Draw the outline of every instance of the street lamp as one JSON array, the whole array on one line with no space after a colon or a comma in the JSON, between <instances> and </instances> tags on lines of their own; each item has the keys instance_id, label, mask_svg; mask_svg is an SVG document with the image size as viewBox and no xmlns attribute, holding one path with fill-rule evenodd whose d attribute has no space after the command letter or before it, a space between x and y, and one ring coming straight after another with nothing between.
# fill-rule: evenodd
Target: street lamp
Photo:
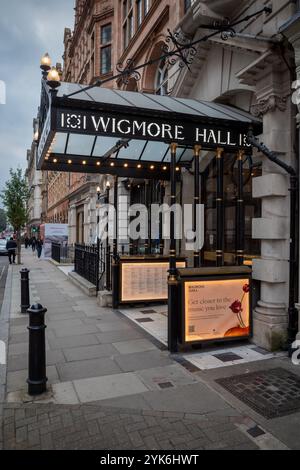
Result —
<instances>
[{"instance_id":1,"label":"street lamp","mask_svg":"<svg viewBox=\"0 0 300 470\"><path fill-rule=\"evenodd\" d=\"M40 67L42 71L43 79L45 79L46 80L48 73L51 68L51 59L48 53L45 53L43 57L41 59Z\"/></svg>"},{"instance_id":2,"label":"street lamp","mask_svg":"<svg viewBox=\"0 0 300 470\"><path fill-rule=\"evenodd\" d=\"M56 67L52 67L47 76L47 85L54 90L59 87L60 87L61 83L60 82L60 76L58 70L57 71Z\"/></svg>"}]
</instances>

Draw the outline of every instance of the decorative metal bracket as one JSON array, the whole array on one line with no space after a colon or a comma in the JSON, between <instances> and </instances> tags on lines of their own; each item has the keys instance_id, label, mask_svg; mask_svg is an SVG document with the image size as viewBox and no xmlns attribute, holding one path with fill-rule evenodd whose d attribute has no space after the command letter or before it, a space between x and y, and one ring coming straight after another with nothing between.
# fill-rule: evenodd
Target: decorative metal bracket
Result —
<instances>
[{"instance_id":1,"label":"decorative metal bracket","mask_svg":"<svg viewBox=\"0 0 300 470\"><path fill-rule=\"evenodd\" d=\"M165 43L162 48L164 53L167 55L166 60L169 66L173 66L179 60L179 67L182 68L187 67L190 71L190 65L192 64L195 57L197 53L197 50L185 36L181 33L177 32L173 33L168 28L168 34L166 37Z\"/></svg>"},{"instance_id":2,"label":"decorative metal bracket","mask_svg":"<svg viewBox=\"0 0 300 470\"><path fill-rule=\"evenodd\" d=\"M236 36L236 32L234 28L230 26L231 23L230 18L226 17L223 21L216 20L210 28L210 29L214 30L219 31L221 35L221 39L224 41L228 40L228 38L232 38Z\"/></svg>"},{"instance_id":3,"label":"decorative metal bracket","mask_svg":"<svg viewBox=\"0 0 300 470\"><path fill-rule=\"evenodd\" d=\"M133 60L134 59L129 58L126 62L126 66L125 67L123 63L118 63L116 68L119 74L120 72L121 76L121 81L123 85L128 85L130 79L134 79L137 82L141 80L141 75L135 68L135 64Z\"/></svg>"}]
</instances>

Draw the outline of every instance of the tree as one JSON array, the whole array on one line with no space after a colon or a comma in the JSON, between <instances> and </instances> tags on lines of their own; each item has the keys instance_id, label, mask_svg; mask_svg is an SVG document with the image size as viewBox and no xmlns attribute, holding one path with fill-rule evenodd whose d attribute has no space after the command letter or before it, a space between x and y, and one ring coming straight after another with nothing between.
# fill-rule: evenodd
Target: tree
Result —
<instances>
[{"instance_id":1,"label":"tree","mask_svg":"<svg viewBox=\"0 0 300 470\"><path fill-rule=\"evenodd\" d=\"M21 169L14 170L10 169L10 179L6 182L5 187L1 194L1 198L6 209L7 220L12 226L17 235L18 255L18 264L21 264L21 230L26 224L28 219L27 204L29 196L29 190L26 178Z\"/></svg>"},{"instance_id":2,"label":"tree","mask_svg":"<svg viewBox=\"0 0 300 470\"><path fill-rule=\"evenodd\" d=\"M0 232L4 231L6 228L7 223L6 212L5 213L4 209L0 208Z\"/></svg>"}]
</instances>

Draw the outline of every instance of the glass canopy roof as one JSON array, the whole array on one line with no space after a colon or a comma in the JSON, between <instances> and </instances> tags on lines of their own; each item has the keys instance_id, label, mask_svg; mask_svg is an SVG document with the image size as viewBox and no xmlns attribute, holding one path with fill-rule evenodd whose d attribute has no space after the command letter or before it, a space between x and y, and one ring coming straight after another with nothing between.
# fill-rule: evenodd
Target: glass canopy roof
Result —
<instances>
[{"instance_id":1,"label":"glass canopy roof","mask_svg":"<svg viewBox=\"0 0 300 470\"><path fill-rule=\"evenodd\" d=\"M261 121L250 114L241 110L222 104L202 101L195 99L189 99L165 96L161 96L139 92L120 91L97 87L91 89L87 91L82 91L85 87L80 84L62 83L57 96L59 98L67 98L68 94L77 93L69 98L75 100L121 106L139 109L158 111L202 117L224 120L236 121L250 124L255 122L260 123Z\"/></svg>"}]
</instances>

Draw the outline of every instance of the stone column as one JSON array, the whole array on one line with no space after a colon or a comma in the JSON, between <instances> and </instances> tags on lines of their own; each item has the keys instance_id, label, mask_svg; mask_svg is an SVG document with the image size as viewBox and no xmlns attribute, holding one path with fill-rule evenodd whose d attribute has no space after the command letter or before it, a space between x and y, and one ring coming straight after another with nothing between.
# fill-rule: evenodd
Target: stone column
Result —
<instances>
[{"instance_id":1,"label":"stone column","mask_svg":"<svg viewBox=\"0 0 300 470\"><path fill-rule=\"evenodd\" d=\"M76 207L75 205L71 205L69 208L69 219L68 217L69 223L69 238L68 242L69 244L73 244L76 243Z\"/></svg>"},{"instance_id":2,"label":"stone column","mask_svg":"<svg viewBox=\"0 0 300 470\"><path fill-rule=\"evenodd\" d=\"M293 92L292 100L294 104L297 104L298 108L298 113L296 117L297 126L299 134L300 134L300 17L298 12L291 21L281 27L281 31L287 38L293 47L294 51L294 55L296 68L296 80L293 84L294 94ZM299 312L299 326L300 324L300 297L296 306ZM300 272L299 275L299 286L298 288L300 296ZM298 338L300 341L300 325L299 328ZM299 142L300 140L300 135L299 136ZM300 232L300 226L299 229Z\"/></svg>"},{"instance_id":3,"label":"stone column","mask_svg":"<svg viewBox=\"0 0 300 470\"><path fill-rule=\"evenodd\" d=\"M94 187L92 191L91 191L87 205L87 210L88 216L87 223L87 227L89 238L89 243L95 243L96 241L96 237L99 236L98 230L97 219L98 214L97 201L97 196L95 193Z\"/></svg>"},{"instance_id":4,"label":"stone column","mask_svg":"<svg viewBox=\"0 0 300 470\"><path fill-rule=\"evenodd\" d=\"M262 215L260 219L253 219L252 234L253 238L261 240L261 259L255 259L253 263L253 278L261 282L261 294L260 299L254 311L254 342L259 345L269 350L278 349L285 341L287 330L287 320L289 277L289 242L290 232L289 209L289 177L283 170L263 156L259 155L263 163L262 169L263 175L253 180L253 197L261 198L262 206ZM276 152L279 158L287 163L293 165L293 137L292 104L288 98L290 87L290 76L283 66L281 70L274 70L273 64L269 69L265 68L263 75L258 77L256 84L257 105L253 108L254 114L262 116L263 122L263 135L259 137L272 151Z\"/></svg>"}]
</instances>

